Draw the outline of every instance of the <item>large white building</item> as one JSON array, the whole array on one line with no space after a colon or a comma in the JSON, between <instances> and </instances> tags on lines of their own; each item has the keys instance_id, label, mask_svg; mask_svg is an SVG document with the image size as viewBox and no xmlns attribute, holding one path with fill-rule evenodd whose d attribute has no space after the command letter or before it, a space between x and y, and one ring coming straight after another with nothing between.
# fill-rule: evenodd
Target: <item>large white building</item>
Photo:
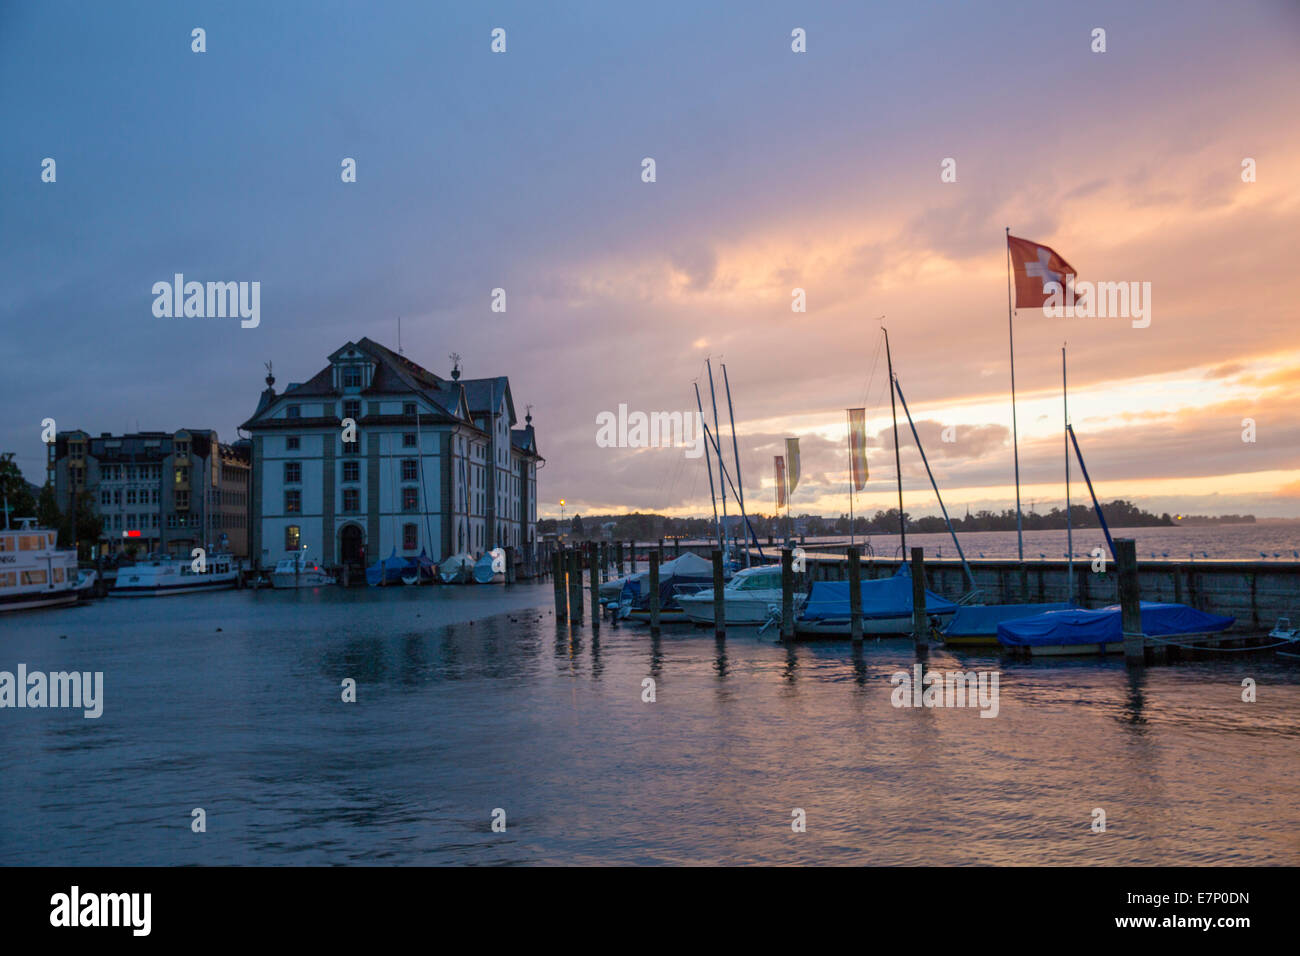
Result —
<instances>
[{"instance_id":1,"label":"large white building","mask_svg":"<svg viewBox=\"0 0 1300 956\"><path fill-rule=\"evenodd\" d=\"M414 557L423 551L436 562L461 552L477 556L496 547L513 547L523 556L536 544L536 471L540 461L530 415L519 429L508 378L461 380L458 367L446 380L367 338L348 343L329 356L329 365L307 381L276 394L271 374L254 415L241 427L252 436L251 557L261 568L272 566L284 554L304 548L325 564L369 564L393 554ZM345 432L345 419L355 421L355 435Z\"/></svg>"}]
</instances>

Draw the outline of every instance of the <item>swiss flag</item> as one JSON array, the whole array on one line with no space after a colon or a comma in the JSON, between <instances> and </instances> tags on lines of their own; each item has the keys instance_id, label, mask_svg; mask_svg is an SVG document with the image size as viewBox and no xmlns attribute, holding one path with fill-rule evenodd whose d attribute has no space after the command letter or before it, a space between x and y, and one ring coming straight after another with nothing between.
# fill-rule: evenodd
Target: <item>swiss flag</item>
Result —
<instances>
[{"instance_id":1,"label":"swiss flag","mask_svg":"<svg viewBox=\"0 0 1300 956\"><path fill-rule=\"evenodd\" d=\"M1075 269L1050 247L1007 234L1008 248L1015 278L1015 305L1017 309L1043 307L1051 291L1047 284L1054 282L1059 285L1058 295L1074 285Z\"/></svg>"}]
</instances>

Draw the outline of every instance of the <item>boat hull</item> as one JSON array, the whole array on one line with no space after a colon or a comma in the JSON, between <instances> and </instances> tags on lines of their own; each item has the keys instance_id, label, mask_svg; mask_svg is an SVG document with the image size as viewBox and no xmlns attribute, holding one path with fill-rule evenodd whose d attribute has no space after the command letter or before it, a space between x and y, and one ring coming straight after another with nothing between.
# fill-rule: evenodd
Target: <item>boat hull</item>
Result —
<instances>
[{"instance_id":1,"label":"boat hull","mask_svg":"<svg viewBox=\"0 0 1300 956\"><path fill-rule=\"evenodd\" d=\"M724 607L725 623L730 626L762 625L771 618L771 607L780 608L782 597L780 592L770 593L756 592L755 596L737 599L724 597ZM678 602L689 619L698 624L714 624L714 608L713 597L710 593L706 595L677 598ZM797 613L806 598L804 594L796 594L794 605Z\"/></svg>"},{"instance_id":2,"label":"boat hull","mask_svg":"<svg viewBox=\"0 0 1300 956\"><path fill-rule=\"evenodd\" d=\"M80 596L77 591L65 589L57 591L27 593L0 598L0 613L8 611L14 611L70 605L78 602Z\"/></svg>"},{"instance_id":3,"label":"boat hull","mask_svg":"<svg viewBox=\"0 0 1300 956\"><path fill-rule=\"evenodd\" d=\"M277 572L271 575L272 587L276 589L290 589L311 588L332 585L336 582L332 576L318 572L306 572L298 574Z\"/></svg>"},{"instance_id":4,"label":"boat hull","mask_svg":"<svg viewBox=\"0 0 1300 956\"><path fill-rule=\"evenodd\" d=\"M161 596L233 589L237 583L236 579L209 581L170 586L144 585L135 586L129 585L118 585L108 593L113 597L146 597Z\"/></svg>"},{"instance_id":5,"label":"boat hull","mask_svg":"<svg viewBox=\"0 0 1300 956\"><path fill-rule=\"evenodd\" d=\"M910 614L887 617L864 617L862 621L863 635L892 636L911 636L913 629L913 616ZM815 638L822 637L835 638L851 636L851 622L847 619L835 619L810 622L796 619L795 626L796 636L802 638ZM926 616L931 620L937 619L944 625L952 617L951 612Z\"/></svg>"}]
</instances>

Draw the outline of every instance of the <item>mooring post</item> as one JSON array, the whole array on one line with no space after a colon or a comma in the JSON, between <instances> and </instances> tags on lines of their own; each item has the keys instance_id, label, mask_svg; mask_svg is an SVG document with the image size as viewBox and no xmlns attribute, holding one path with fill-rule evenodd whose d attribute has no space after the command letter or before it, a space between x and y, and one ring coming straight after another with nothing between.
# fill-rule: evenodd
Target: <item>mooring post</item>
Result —
<instances>
[{"instance_id":1,"label":"mooring post","mask_svg":"<svg viewBox=\"0 0 1300 956\"><path fill-rule=\"evenodd\" d=\"M1144 664L1145 637L1143 633L1140 605L1140 592L1136 554L1136 544L1134 539L1119 538L1114 541L1120 601L1122 613L1122 627L1125 664L1136 665Z\"/></svg>"},{"instance_id":2,"label":"mooring post","mask_svg":"<svg viewBox=\"0 0 1300 956\"><path fill-rule=\"evenodd\" d=\"M914 546L911 550L911 566L913 605L913 636L918 654L924 655L928 653L929 638L926 608L924 558L924 548Z\"/></svg>"},{"instance_id":3,"label":"mooring post","mask_svg":"<svg viewBox=\"0 0 1300 956\"><path fill-rule=\"evenodd\" d=\"M782 605L782 613L781 634L783 640L794 640L794 588L793 555L792 550L788 547L782 547L781 552Z\"/></svg>"},{"instance_id":4,"label":"mooring post","mask_svg":"<svg viewBox=\"0 0 1300 956\"><path fill-rule=\"evenodd\" d=\"M583 617L582 570L582 560L581 551L577 546L569 551L569 572L568 576L569 592L570 617L573 622L581 624Z\"/></svg>"},{"instance_id":5,"label":"mooring post","mask_svg":"<svg viewBox=\"0 0 1300 956\"><path fill-rule=\"evenodd\" d=\"M863 637L862 618L860 550L856 547L849 547L847 552L848 566L848 577L851 635L851 639L856 642L860 642Z\"/></svg>"},{"instance_id":6,"label":"mooring post","mask_svg":"<svg viewBox=\"0 0 1300 956\"><path fill-rule=\"evenodd\" d=\"M504 583L508 585L513 584L515 580L514 548L508 545L504 550L505 564L504 579Z\"/></svg>"},{"instance_id":7,"label":"mooring post","mask_svg":"<svg viewBox=\"0 0 1300 956\"><path fill-rule=\"evenodd\" d=\"M601 546L593 543L591 549L590 574L590 589L592 624L593 631L598 630L600 621L601 611L599 600L599 586L601 574L601 570L597 559Z\"/></svg>"},{"instance_id":8,"label":"mooring post","mask_svg":"<svg viewBox=\"0 0 1300 956\"><path fill-rule=\"evenodd\" d=\"M652 552L648 555L649 565L649 582L650 631L652 636L658 636L660 631L659 554Z\"/></svg>"},{"instance_id":9,"label":"mooring post","mask_svg":"<svg viewBox=\"0 0 1300 956\"><path fill-rule=\"evenodd\" d=\"M551 555L551 572L553 579L553 586L555 605L555 614L557 622L567 622L567 604L564 565L564 558L562 550L556 548Z\"/></svg>"},{"instance_id":10,"label":"mooring post","mask_svg":"<svg viewBox=\"0 0 1300 956\"><path fill-rule=\"evenodd\" d=\"M658 544L657 549L659 561L661 565L664 563L664 554L665 556L663 539L661 536L658 540Z\"/></svg>"},{"instance_id":11,"label":"mooring post","mask_svg":"<svg viewBox=\"0 0 1300 956\"><path fill-rule=\"evenodd\" d=\"M715 636L720 638L725 636L725 608L723 554L719 549L713 549L712 554L713 578L713 609L715 629Z\"/></svg>"},{"instance_id":12,"label":"mooring post","mask_svg":"<svg viewBox=\"0 0 1300 956\"><path fill-rule=\"evenodd\" d=\"M617 565L617 577L624 577L624 557L623 542L620 540L615 542L615 553Z\"/></svg>"},{"instance_id":13,"label":"mooring post","mask_svg":"<svg viewBox=\"0 0 1300 956\"><path fill-rule=\"evenodd\" d=\"M674 537L674 557L680 557L681 553L681 540L680 536Z\"/></svg>"}]
</instances>

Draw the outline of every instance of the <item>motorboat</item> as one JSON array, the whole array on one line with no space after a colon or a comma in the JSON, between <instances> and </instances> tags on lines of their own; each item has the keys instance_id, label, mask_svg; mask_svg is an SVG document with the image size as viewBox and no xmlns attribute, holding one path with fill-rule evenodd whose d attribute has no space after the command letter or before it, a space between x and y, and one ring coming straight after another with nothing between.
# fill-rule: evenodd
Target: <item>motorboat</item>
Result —
<instances>
[{"instance_id":1,"label":"motorboat","mask_svg":"<svg viewBox=\"0 0 1300 956\"><path fill-rule=\"evenodd\" d=\"M305 548L279 559L271 575L271 582L274 589L312 588L334 584L335 580L319 563L309 558Z\"/></svg>"},{"instance_id":2,"label":"motorboat","mask_svg":"<svg viewBox=\"0 0 1300 956\"><path fill-rule=\"evenodd\" d=\"M1000 644L1009 649L1027 652L1032 656L1122 653L1123 647L1122 607L1117 604L1100 609L1092 610L1076 608L1049 612L999 624L997 637ZM1209 614L1181 604L1149 602L1140 602L1142 632L1145 637L1175 643L1199 639L1224 631L1235 623L1235 618Z\"/></svg>"},{"instance_id":3,"label":"motorboat","mask_svg":"<svg viewBox=\"0 0 1300 956\"><path fill-rule=\"evenodd\" d=\"M762 625L771 618L773 607L780 609L782 602L782 571L780 565L760 565L737 571L722 590L726 625ZM692 622L703 624L714 624L714 589L710 586L695 593L677 596L677 603ZM801 592L794 595L794 604L797 612L807 599L807 595Z\"/></svg>"}]
</instances>

